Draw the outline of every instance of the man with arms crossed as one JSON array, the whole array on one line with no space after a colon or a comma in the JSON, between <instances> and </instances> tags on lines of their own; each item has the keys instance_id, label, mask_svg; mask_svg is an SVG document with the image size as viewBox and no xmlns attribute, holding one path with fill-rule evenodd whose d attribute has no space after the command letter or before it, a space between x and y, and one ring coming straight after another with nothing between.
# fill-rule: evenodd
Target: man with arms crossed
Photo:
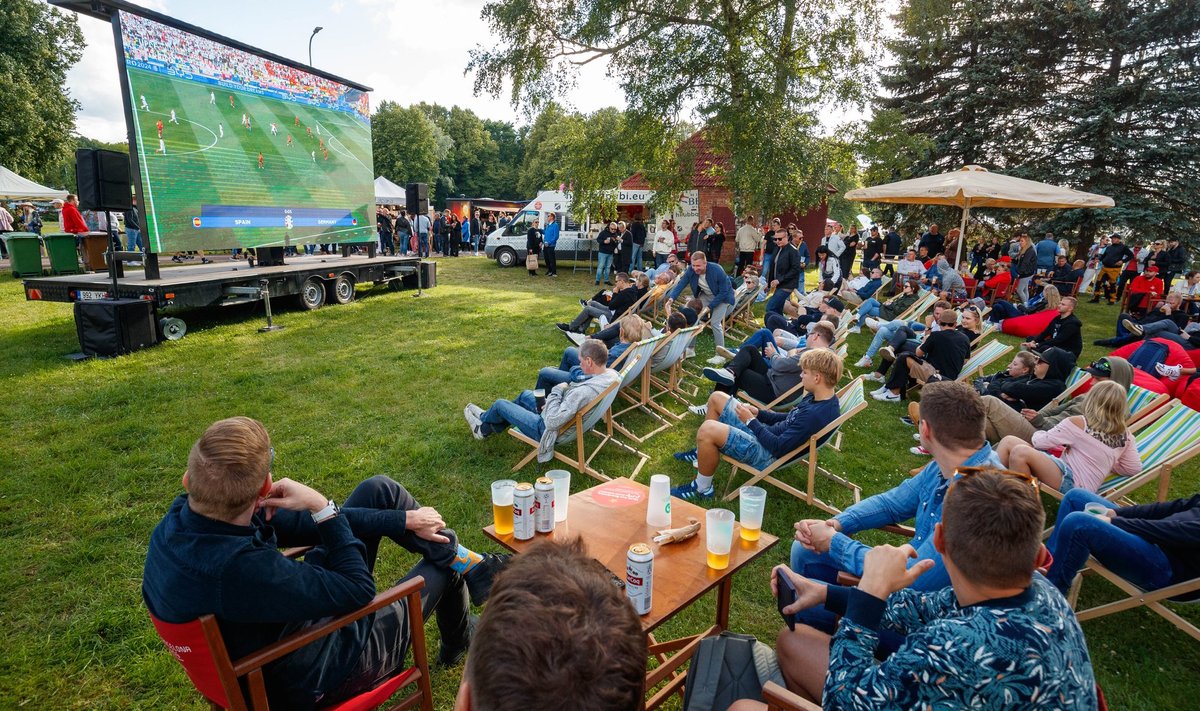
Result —
<instances>
[{"instance_id":1,"label":"man with arms crossed","mask_svg":"<svg viewBox=\"0 0 1200 711\"><path fill-rule=\"evenodd\" d=\"M235 417L212 424L192 448L182 483L187 492L177 497L151 536L143 578L143 598L153 616L168 623L187 623L209 613L215 615L231 658L236 660L322 619L348 613L369 603L376 593L372 572L380 542L386 537L423 558L405 577L423 576L422 609L426 619L435 613L442 640L439 663L454 664L465 652L472 634L466 593L479 605L487 599L493 577L508 556L480 555L460 545L435 508L421 507L401 485L382 475L362 482L339 508L330 498L296 481L272 478L274 451L264 425L248 417ZM402 600L314 642L265 667L267 691L272 704L295 709L330 704L369 690L404 664L409 641L407 602ZM279 547L316 545L301 562L284 557Z\"/></svg>"},{"instance_id":2,"label":"man with arms crossed","mask_svg":"<svg viewBox=\"0 0 1200 711\"><path fill-rule=\"evenodd\" d=\"M1035 570L1042 555L1041 535L1045 517L1036 486L1030 479L1002 470L983 468L964 472L947 495L942 519L932 537L951 579L951 586L928 594L910 589L933 564L930 560L911 561L918 555L910 545L877 547L867 555L863 578L855 588L813 582L779 565L771 582L777 592L782 584L776 576L786 576L797 591L797 602L783 609L785 615L818 603L844 614L833 636L799 624L794 632L782 630L778 642L780 666L790 689L829 708L878 711L924 708L1096 709L1097 700L1095 681L1084 637L1073 612L1061 593ZM904 644L881 663L874 660L882 629L905 635ZM737 711L761 706L741 705Z\"/></svg>"}]
</instances>

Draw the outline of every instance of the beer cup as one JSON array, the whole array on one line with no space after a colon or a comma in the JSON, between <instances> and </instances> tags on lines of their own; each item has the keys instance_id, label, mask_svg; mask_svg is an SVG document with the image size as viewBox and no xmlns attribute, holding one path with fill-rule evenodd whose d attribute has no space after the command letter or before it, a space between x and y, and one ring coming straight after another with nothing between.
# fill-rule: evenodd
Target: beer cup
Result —
<instances>
[{"instance_id":1,"label":"beer cup","mask_svg":"<svg viewBox=\"0 0 1200 711\"><path fill-rule=\"evenodd\" d=\"M728 567L730 552L732 546L734 519L734 513L726 509L711 509L706 512L706 524L707 562L709 567L716 570L722 570Z\"/></svg>"},{"instance_id":2,"label":"beer cup","mask_svg":"<svg viewBox=\"0 0 1200 711\"><path fill-rule=\"evenodd\" d=\"M739 520L741 524L740 537L746 541L757 541L760 537L765 505L766 493L765 489L755 486L744 486L739 489Z\"/></svg>"},{"instance_id":3,"label":"beer cup","mask_svg":"<svg viewBox=\"0 0 1200 711\"><path fill-rule=\"evenodd\" d=\"M491 492L495 534L500 535L509 535L513 533L513 518L514 490L517 483L513 480L498 480L491 483Z\"/></svg>"},{"instance_id":4,"label":"beer cup","mask_svg":"<svg viewBox=\"0 0 1200 711\"><path fill-rule=\"evenodd\" d=\"M565 470L551 470L545 475L554 481L555 492L554 505L556 523L560 523L566 521L568 513L568 505L570 493L570 472Z\"/></svg>"}]
</instances>

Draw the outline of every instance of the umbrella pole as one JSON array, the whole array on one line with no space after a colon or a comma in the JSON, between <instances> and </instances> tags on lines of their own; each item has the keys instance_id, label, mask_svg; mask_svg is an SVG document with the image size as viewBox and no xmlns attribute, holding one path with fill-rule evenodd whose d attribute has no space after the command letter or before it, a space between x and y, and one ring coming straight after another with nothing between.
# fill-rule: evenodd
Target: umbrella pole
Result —
<instances>
[{"instance_id":1,"label":"umbrella pole","mask_svg":"<svg viewBox=\"0 0 1200 711\"><path fill-rule=\"evenodd\" d=\"M961 262L961 258L966 237L966 230L970 209L969 202L964 204L960 227L960 235L957 246L955 262L951 266L956 270Z\"/></svg>"}]
</instances>

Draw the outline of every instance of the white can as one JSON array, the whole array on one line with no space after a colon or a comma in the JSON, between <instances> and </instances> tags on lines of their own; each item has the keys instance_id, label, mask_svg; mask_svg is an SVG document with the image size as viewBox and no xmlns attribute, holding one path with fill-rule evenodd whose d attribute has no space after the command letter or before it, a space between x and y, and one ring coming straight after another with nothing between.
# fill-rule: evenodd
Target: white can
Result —
<instances>
[{"instance_id":1,"label":"white can","mask_svg":"<svg viewBox=\"0 0 1200 711\"><path fill-rule=\"evenodd\" d=\"M535 506L533 485L527 482L516 484L514 491L513 512L514 540L531 540L535 534Z\"/></svg>"},{"instance_id":2,"label":"white can","mask_svg":"<svg viewBox=\"0 0 1200 711\"><path fill-rule=\"evenodd\" d=\"M653 561L654 555L649 545L645 543L636 543L630 547L627 556L626 585L626 593L638 615L645 615L650 612L652 605Z\"/></svg>"},{"instance_id":3,"label":"white can","mask_svg":"<svg viewBox=\"0 0 1200 711\"><path fill-rule=\"evenodd\" d=\"M540 477L535 480L534 490L535 512L535 527L537 533L549 533L555 530L555 515L554 511L555 499L555 489L553 480L548 477Z\"/></svg>"}]
</instances>

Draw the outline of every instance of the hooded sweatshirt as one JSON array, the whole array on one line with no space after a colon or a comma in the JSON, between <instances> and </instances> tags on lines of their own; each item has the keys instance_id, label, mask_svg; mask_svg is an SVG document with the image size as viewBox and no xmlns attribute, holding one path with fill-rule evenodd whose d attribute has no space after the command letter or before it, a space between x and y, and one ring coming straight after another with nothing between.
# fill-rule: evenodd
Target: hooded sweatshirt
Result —
<instances>
[{"instance_id":1,"label":"hooded sweatshirt","mask_svg":"<svg viewBox=\"0 0 1200 711\"><path fill-rule=\"evenodd\" d=\"M1072 416L1083 414L1084 397L1077 395L1063 403L1056 405L1049 405L1040 409L1030 423L1039 430L1048 431L1060 422ZM1123 358L1114 356L1107 356L1111 371L1111 380L1118 383L1127 390L1131 385L1133 377L1133 369L1129 362Z\"/></svg>"},{"instance_id":2,"label":"hooded sweatshirt","mask_svg":"<svg viewBox=\"0 0 1200 711\"><path fill-rule=\"evenodd\" d=\"M1065 381L1074 367L1075 359L1072 354L1060 348L1052 347L1041 353L1041 358L1050 365L1044 378L1031 378L1022 382L1020 378L1014 378L1012 383L1003 388L1001 398L1018 410L1026 408L1037 410L1045 406L1055 397L1063 392L1066 387Z\"/></svg>"},{"instance_id":3,"label":"hooded sweatshirt","mask_svg":"<svg viewBox=\"0 0 1200 711\"><path fill-rule=\"evenodd\" d=\"M936 264L940 277L940 283L941 289L952 293L958 291L965 291L965 284L961 276L950 264L943 256L937 260Z\"/></svg>"}]
</instances>

